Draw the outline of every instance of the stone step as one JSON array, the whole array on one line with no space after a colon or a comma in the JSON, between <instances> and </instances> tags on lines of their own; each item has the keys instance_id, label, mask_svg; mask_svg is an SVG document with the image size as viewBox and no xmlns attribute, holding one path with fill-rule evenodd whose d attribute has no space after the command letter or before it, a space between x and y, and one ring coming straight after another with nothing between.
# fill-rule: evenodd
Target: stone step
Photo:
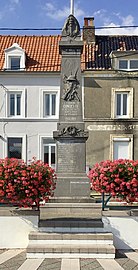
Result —
<instances>
[{"instance_id":1,"label":"stone step","mask_svg":"<svg viewBox=\"0 0 138 270\"><path fill-rule=\"evenodd\" d=\"M55 240L53 241L60 240L86 240L105 241L109 241L113 242L113 234L111 233L88 233L84 234L79 233L75 234L69 233L71 234L61 233L49 233L43 232L33 231L29 233L29 241L32 240Z\"/></svg>"},{"instance_id":2,"label":"stone step","mask_svg":"<svg viewBox=\"0 0 138 270\"><path fill-rule=\"evenodd\" d=\"M57 246L57 247L62 245L64 247L71 245L72 247L78 245L79 245L81 249L84 246L101 245L113 245L113 237L112 233L100 233L78 234L73 233L75 234L70 233L70 234L63 233L59 233L31 232L29 235L29 246L32 245L30 246L35 245L33 246L41 245L46 247L51 246Z\"/></svg>"},{"instance_id":3,"label":"stone step","mask_svg":"<svg viewBox=\"0 0 138 270\"><path fill-rule=\"evenodd\" d=\"M52 218L54 219L40 220L39 223L39 228L43 227L47 228L52 227L57 228L61 227L59 228L103 228L103 224L101 219L93 219L75 218Z\"/></svg>"},{"instance_id":4,"label":"stone step","mask_svg":"<svg viewBox=\"0 0 138 270\"><path fill-rule=\"evenodd\" d=\"M47 203L45 206L41 207L40 215L40 219L49 219L58 217L58 218L62 217L83 218L83 217L86 218L101 218L101 204L89 203L75 203L71 202L73 203Z\"/></svg>"},{"instance_id":5,"label":"stone step","mask_svg":"<svg viewBox=\"0 0 138 270\"><path fill-rule=\"evenodd\" d=\"M93 197L51 197L49 201L49 203L95 203L95 198Z\"/></svg>"},{"instance_id":6,"label":"stone step","mask_svg":"<svg viewBox=\"0 0 138 270\"><path fill-rule=\"evenodd\" d=\"M88 202L84 202L78 201L80 202L75 202L71 201L73 202L49 202L45 204L42 208L43 210L43 208L54 207L66 207L68 208L73 207L82 208L82 207L94 209L101 209L101 203L94 203ZM80 199L81 201L81 198Z\"/></svg>"},{"instance_id":7,"label":"stone step","mask_svg":"<svg viewBox=\"0 0 138 270\"><path fill-rule=\"evenodd\" d=\"M71 244L45 244L29 244L27 248L27 258L115 258L115 249L113 245L105 244L104 245L91 243L83 244L77 243L79 244L73 244L73 246L71 242Z\"/></svg>"}]
</instances>

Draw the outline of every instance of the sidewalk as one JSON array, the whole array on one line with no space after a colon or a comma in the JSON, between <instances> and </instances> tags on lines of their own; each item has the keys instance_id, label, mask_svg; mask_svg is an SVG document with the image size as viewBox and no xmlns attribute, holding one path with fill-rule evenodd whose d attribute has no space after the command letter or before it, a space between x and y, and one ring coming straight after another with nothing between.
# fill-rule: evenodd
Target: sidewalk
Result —
<instances>
[{"instance_id":1,"label":"sidewalk","mask_svg":"<svg viewBox=\"0 0 138 270\"><path fill-rule=\"evenodd\" d=\"M138 251L129 251L129 252L121 250L116 252L116 259L61 259L26 259L26 250L20 249L12 249L10 250L0 250L0 270L55 270L89 270L93 269L100 270L133 270L138 270Z\"/></svg>"}]
</instances>

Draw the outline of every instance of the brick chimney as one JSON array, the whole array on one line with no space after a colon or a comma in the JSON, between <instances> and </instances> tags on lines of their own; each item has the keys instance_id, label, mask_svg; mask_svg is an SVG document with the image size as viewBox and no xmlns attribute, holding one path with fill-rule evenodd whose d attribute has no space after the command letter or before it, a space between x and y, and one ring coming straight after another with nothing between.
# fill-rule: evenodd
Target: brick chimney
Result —
<instances>
[{"instance_id":1,"label":"brick chimney","mask_svg":"<svg viewBox=\"0 0 138 270\"><path fill-rule=\"evenodd\" d=\"M95 30L94 21L94 17L85 17L84 19L83 34L83 42L84 40L87 44L94 43L95 43Z\"/></svg>"}]
</instances>

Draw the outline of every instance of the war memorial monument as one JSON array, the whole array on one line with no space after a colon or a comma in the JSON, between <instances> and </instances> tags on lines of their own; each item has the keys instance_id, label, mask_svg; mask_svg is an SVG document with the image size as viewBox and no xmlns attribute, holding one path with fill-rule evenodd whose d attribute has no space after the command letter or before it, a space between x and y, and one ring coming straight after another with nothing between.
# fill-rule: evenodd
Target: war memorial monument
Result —
<instances>
[{"instance_id":1,"label":"war memorial monument","mask_svg":"<svg viewBox=\"0 0 138 270\"><path fill-rule=\"evenodd\" d=\"M59 121L57 127L57 131L54 131L53 136L57 143L57 174L58 178L57 183L57 187L55 193L55 197L67 197L74 198L81 197L88 198L90 191L89 180L86 174L86 141L88 138L88 131L85 130L83 119L82 102L82 87L81 64L81 56L83 48L83 41L81 40L80 27L78 22L75 17L71 14L67 19L64 25L62 32L61 40L59 44L59 50L62 57L61 72L60 95L60 100Z\"/></svg>"}]
</instances>

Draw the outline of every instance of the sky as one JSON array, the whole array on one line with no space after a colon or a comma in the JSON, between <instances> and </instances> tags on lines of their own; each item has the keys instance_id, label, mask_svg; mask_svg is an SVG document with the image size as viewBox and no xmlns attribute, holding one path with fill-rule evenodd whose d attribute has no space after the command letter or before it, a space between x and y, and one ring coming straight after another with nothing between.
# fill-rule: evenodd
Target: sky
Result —
<instances>
[{"instance_id":1,"label":"sky","mask_svg":"<svg viewBox=\"0 0 138 270\"><path fill-rule=\"evenodd\" d=\"M31 31L33 30L25 31L10 31L12 30L3 31L1 28L56 28L62 28L66 19L70 13L70 0L0 0L0 34L3 35L18 35L56 35L61 33L61 31L51 31L53 30L45 31ZM81 28L83 27L84 17L94 17L94 22L96 29L96 34L104 35L109 34L113 35L115 34L134 35L138 35L138 4L138 0L74 0L75 6L75 16L79 22ZM133 28L129 28L97 29L97 28L102 26L103 27L132 26L137 26Z\"/></svg>"}]
</instances>

